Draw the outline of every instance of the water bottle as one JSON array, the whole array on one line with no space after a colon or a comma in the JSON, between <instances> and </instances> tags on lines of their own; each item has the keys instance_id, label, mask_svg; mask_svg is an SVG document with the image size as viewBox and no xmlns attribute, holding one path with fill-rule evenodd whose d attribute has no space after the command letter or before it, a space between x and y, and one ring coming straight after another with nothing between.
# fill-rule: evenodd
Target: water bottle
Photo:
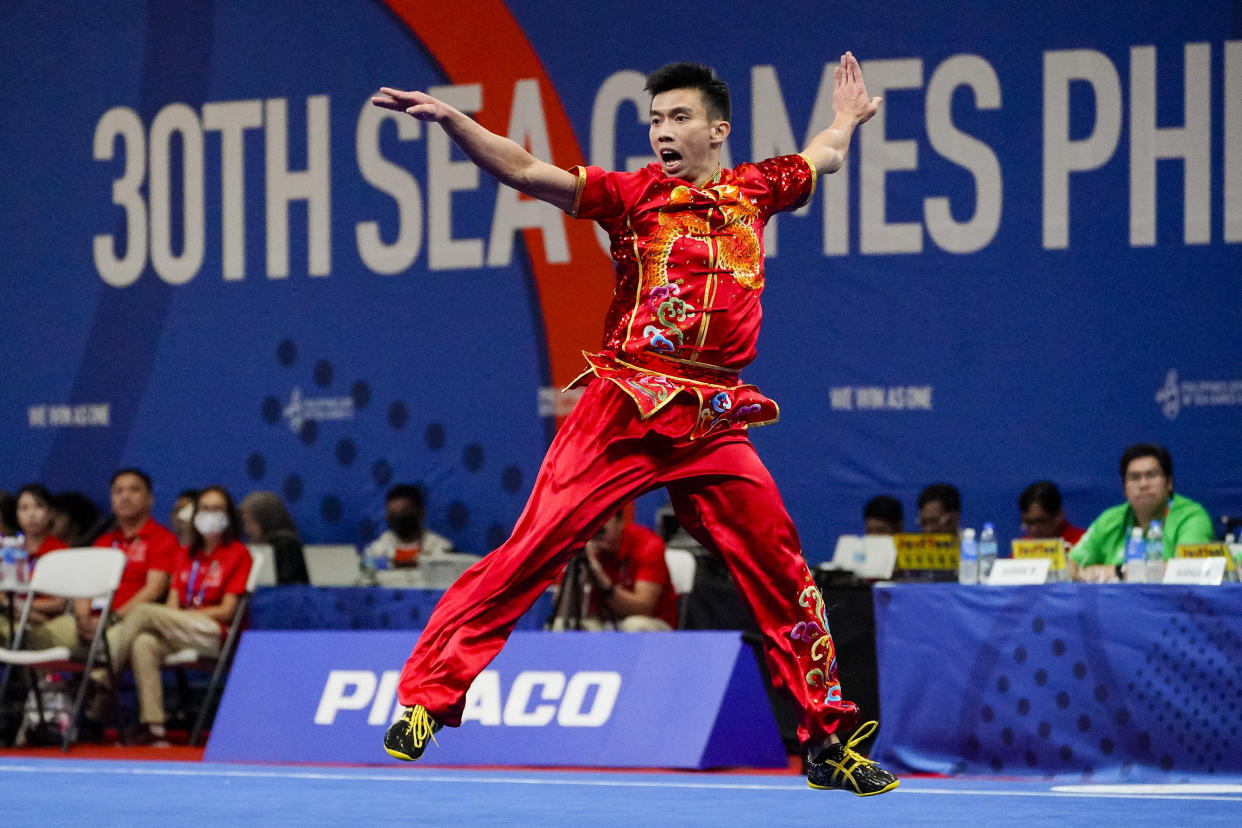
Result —
<instances>
[{"instance_id":1,"label":"water bottle","mask_svg":"<svg viewBox=\"0 0 1242 828\"><path fill-rule=\"evenodd\" d=\"M1124 580L1128 583L1146 583L1146 544L1141 527L1136 526L1131 529L1131 533L1127 541L1125 549L1125 559Z\"/></svg>"},{"instance_id":2,"label":"water bottle","mask_svg":"<svg viewBox=\"0 0 1242 828\"><path fill-rule=\"evenodd\" d=\"M977 584L979 580L979 560L978 547L974 529L967 528L962 531L959 554L959 567L958 578L959 584Z\"/></svg>"},{"instance_id":3,"label":"water bottle","mask_svg":"<svg viewBox=\"0 0 1242 828\"><path fill-rule=\"evenodd\" d=\"M0 580L7 584L13 584L16 580L16 571L15 538L8 537L4 537L2 546L3 552L0 561Z\"/></svg>"},{"instance_id":4,"label":"water bottle","mask_svg":"<svg viewBox=\"0 0 1242 828\"><path fill-rule=\"evenodd\" d=\"M20 584L25 584L29 581L28 562L29 558L24 535L19 533L13 546L14 569L13 576L16 582Z\"/></svg>"},{"instance_id":5,"label":"water bottle","mask_svg":"<svg viewBox=\"0 0 1242 828\"><path fill-rule=\"evenodd\" d=\"M1162 528L1158 520L1152 520L1146 534L1146 582L1151 583L1159 583L1163 582L1164 558L1164 548Z\"/></svg>"},{"instance_id":6,"label":"water bottle","mask_svg":"<svg viewBox=\"0 0 1242 828\"><path fill-rule=\"evenodd\" d=\"M1238 543L1234 533L1228 533L1225 537L1224 542L1226 546L1226 553L1229 557L1232 568L1231 570L1227 568L1226 579L1235 582L1242 581L1242 575L1239 574L1242 569L1242 543Z\"/></svg>"},{"instance_id":7,"label":"water bottle","mask_svg":"<svg viewBox=\"0 0 1242 828\"><path fill-rule=\"evenodd\" d=\"M998 555L998 546L993 523L984 523L979 539L978 552L978 581L986 584Z\"/></svg>"}]
</instances>

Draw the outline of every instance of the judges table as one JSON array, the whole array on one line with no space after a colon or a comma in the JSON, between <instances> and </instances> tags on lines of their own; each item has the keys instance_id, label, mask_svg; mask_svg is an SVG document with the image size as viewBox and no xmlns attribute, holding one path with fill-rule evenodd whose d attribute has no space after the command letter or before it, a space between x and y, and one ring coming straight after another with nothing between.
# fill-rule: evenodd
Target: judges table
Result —
<instances>
[{"instance_id":1,"label":"judges table","mask_svg":"<svg viewBox=\"0 0 1242 828\"><path fill-rule=\"evenodd\" d=\"M257 589L251 604L251 628L270 630L343 630L422 629L444 590L439 589L391 588L374 586L354 587L323 587L292 585ZM516 630L540 631L553 608L550 594L544 593L518 621Z\"/></svg>"},{"instance_id":2,"label":"judges table","mask_svg":"<svg viewBox=\"0 0 1242 828\"><path fill-rule=\"evenodd\" d=\"M874 590L879 681L884 717L872 756L898 770L952 774L1060 775L1104 781L1236 780L1242 773L1242 584L1209 587L1059 584L1036 587L993 587L946 584L884 584Z\"/></svg>"}]
</instances>

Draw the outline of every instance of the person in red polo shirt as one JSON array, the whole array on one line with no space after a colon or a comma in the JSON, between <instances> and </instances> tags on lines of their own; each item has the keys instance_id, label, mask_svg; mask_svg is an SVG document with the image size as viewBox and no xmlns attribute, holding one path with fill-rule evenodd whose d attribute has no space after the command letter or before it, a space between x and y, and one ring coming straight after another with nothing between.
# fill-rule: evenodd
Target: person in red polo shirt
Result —
<instances>
[{"instance_id":1,"label":"person in red polo shirt","mask_svg":"<svg viewBox=\"0 0 1242 828\"><path fill-rule=\"evenodd\" d=\"M68 547L65 543L50 533L51 494L42 484L32 483L24 486L19 490L16 501L17 524L23 535L31 573L40 556L49 552ZM67 600L59 597L42 595L36 597L31 612L29 631L26 646L32 649L42 649L60 644L47 625L65 612ZM0 645L9 646L12 636L9 624L8 594L0 593L0 629ZM13 609L18 610L25 599L25 595L16 595Z\"/></svg>"},{"instance_id":2,"label":"person in red polo shirt","mask_svg":"<svg viewBox=\"0 0 1242 828\"><path fill-rule=\"evenodd\" d=\"M583 566L568 568L558 594L558 618L568 606L581 607L580 617L572 620L585 629L615 629L625 632L655 632L673 630L677 624L677 602L665 558L665 543L655 532L626 521L619 511L610 518L585 545L579 559Z\"/></svg>"},{"instance_id":3,"label":"person in red polo shirt","mask_svg":"<svg viewBox=\"0 0 1242 828\"><path fill-rule=\"evenodd\" d=\"M1023 491L1018 500L1022 526L1025 538L1038 539L1061 538L1067 550L1080 540L1086 530L1071 525L1066 517L1062 503L1062 496L1057 486L1052 481L1042 480L1031 484Z\"/></svg>"},{"instance_id":4,"label":"person in red polo shirt","mask_svg":"<svg viewBox=\"0 0 1242 828\"><path fill-rule=\"evenodd\" d=\"M154 502L152 480L146 473L136 468L124 468L114 473L110 485L111 506L117 523L116 529L97 537L93 546L118 548L126 553L127 562L112 604L112 618L114 622L124 618L138 606L161 600L168 589L169 577L179 545L175 535L166 528L155 522L151 515ZM85 648L92 639L100 616L89 599L79 599L74 606L76 641L66 645Z\"/></svg>"},{"instance_id":5,"label":"person in red polo shirt","mask_svg":"<svg viewBox=\"0 0 1242 828\"><path fill-rule=\"evenodd\" d=\"M208 656L218 655L246 585L251 563L250 551L240 542L241 524L234 501L226 490L218 485L204 488L195 502L192 539L188 548L179 548L168 595L163 604L140 604L118 625L109 630L108 638L117 670L131 666L137 690L141 728L130 743L167 746L161 670L164 659L171 653L189 646Z\"/></svg>"}]
</instances>

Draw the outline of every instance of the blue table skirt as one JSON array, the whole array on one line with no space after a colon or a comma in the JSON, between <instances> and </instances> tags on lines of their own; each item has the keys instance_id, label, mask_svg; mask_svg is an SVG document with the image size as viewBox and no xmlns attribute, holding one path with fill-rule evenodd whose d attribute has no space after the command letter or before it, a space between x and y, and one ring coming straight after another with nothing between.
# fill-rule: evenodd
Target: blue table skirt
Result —
<instances>
[{"instance_id":1,"label":"blue table skirt","mask_svg":"<svg viewBox=\"0 0 1242 828\"><path fill-rule=\"evenodd\" d=\"M952 774L1065 775L1101 781L1186 781L1242 777L1242 585L1213 586L1058 584L1040 587L994 587L897 583L874 590L880 687L884 718L872 756L903 770Z\"/></svg>"}]
</instances>

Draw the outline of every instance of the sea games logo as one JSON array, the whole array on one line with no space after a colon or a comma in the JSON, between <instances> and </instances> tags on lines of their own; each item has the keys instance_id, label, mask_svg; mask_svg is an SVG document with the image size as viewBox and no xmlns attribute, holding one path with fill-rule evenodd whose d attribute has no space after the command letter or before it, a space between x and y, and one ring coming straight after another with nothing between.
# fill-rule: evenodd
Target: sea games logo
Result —
<instances>
[{"instance_id":1,"label":"sea games logo","mask_svg":"<svg viewBox=\"0 0 1242 828\"><path fill-rule=\"evenodd\" d=\"M353 420L355 410L353 397L319 397L313 398L305 397L300 387L295 386L292 390L289 402L283 409L282 414L289 422L290 429L296 434L300 434L304 424L308 421L319 422L331 420Z\"/></svg>"},{"instance_id":2,"label":"sea games logo","mask_svg":"<svg viewBox=\"0 0 1242 828\"><path fill-rule=\"evenodd\" d=\"M1192 407L1242 406L1242 379L1228 380L1206 380L1190 381L1180 380L1177 369L1169 369L1164 384L1156 393L1154 398L1165 417L1171 420L1176 419L1183 408Z\"/></svg>"}]
</instances>

